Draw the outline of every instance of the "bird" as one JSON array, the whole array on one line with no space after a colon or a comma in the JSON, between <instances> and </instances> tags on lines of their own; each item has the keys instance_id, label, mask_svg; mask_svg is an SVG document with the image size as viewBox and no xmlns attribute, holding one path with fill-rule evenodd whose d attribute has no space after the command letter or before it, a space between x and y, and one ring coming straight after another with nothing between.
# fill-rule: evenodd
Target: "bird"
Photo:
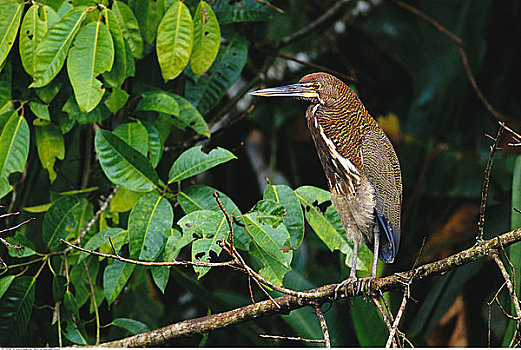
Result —
<instances>
[{"instance_id":1,"label":"bird","mask_svg":"<svg viewBox=\"0 0 521 350\"><path fill-rule=\"evenodd\" d=\"M377 122L369 113L356 93L341 80L327 73L319 72L306 75L295 84L263 89L250 92L252 96L277 97L292 97L309 101L309 105L306 111L306 120L328 183L332 201L338 213L349 241L353 242L353 252L349 277L337 286L346 288L348 283L357 281L356 268L358 248L364 243L374 252L370 278L365 279L370 282L376 278L377 258L386 263L393 263L398 250L401 232L402 179L399 161L391 142ZM348 265L348 255L345 263Z\"/></svg>"}]
</instances>

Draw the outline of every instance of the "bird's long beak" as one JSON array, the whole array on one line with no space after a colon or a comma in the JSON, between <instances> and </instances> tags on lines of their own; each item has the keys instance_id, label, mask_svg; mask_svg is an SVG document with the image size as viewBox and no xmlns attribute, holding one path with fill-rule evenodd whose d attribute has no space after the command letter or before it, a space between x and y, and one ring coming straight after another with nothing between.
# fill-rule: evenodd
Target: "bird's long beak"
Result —
<instances>
[{"instance_id":1,"label":"bird's long beak","mask_svg":"<svg viewBox=\"0 0 521 350\"><path fill-rule=\"evenodd\" d=\"M287 96L291 97L312 98L318 98L318 93L310 86L306 85L297 83L295 84L277 87L263 89L250 92L250 95L256 96L275 97L282 97Z\"/></svg>"}]
</instances>

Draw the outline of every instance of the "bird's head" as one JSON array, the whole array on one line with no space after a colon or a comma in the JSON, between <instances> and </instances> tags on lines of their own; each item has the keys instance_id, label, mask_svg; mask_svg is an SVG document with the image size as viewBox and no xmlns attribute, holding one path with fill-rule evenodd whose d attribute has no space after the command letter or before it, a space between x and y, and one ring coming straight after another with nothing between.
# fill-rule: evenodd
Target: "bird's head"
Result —
<instances>
[{"instance_id":1,"label":"bird's head","mask_svg":"<svg viewBox=\"0 0 521 350\"><path fill-rule=\"evenodd\" d=\"M341 91L345 91L347 87L341 80L327 73L313 73L305 76L296 84L263 89L251 92L249 95L271 97L281 97L288 96L307 100L313 103L319 103L323 105L328 105L333 103L338 99L342 97Z\"/></svg>"}]
</instances>

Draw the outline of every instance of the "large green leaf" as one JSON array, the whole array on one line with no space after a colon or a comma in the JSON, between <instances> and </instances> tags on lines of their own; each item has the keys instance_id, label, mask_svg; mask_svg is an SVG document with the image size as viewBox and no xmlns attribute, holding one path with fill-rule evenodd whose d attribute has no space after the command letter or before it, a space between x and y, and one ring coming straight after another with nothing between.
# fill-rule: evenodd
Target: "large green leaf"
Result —
<instances>
[{"instance_id":1,"label":"large green leaf","mask_svg":"<svg viewBox=\"0 0 521 350\"><path fill-rule=\"evenodd\" d=\"M143 39L142 39L138 22L134 14L130 8L124 2L120 1L114 1L112 6L112 10L118 21L122 32L127 44L128 44L132 53L133 57L140 58L143 52Z\"/></svg>"},{"instance_id":2,"label":"large green leaf","mask_svg":"<svg viewBox=\"0 0 521 350\"><path fill-rule=\"evenodd\" d=\"M126 48L123 34L121 26L113 12L110 9L106 8L102 10L105 17L105 22L111 34L114 46L114 61L111 70L103 74L104 80L113 87L120 86L127 76L127 59Z\"/></svg>"},{"instance_id":3,"label":"large green leaf","mask_svg":"<svg viewBox=\"0 0 521 350\"><path fill-rule=\"evenodd\" d=\"M217 192L224 207L228 215L238 217L242 215L241 211L233 201L225 194L209 186L197 185L193 185L179 192L177 199L182 208L187 214L195 211L205 209L220 212L221 211L212 193ZM248 250L251 239L248 234L243 228L232 221L233 225L235 246L240 249Z\"/></svg>"},{"instance_id":4,"label":"large green leaf","mask_svg":"<svg viewBox=\"0 0 521 350\"><path fill-rule=\"evenodd\" d=\"M104 104L105 104L112 114L116 114L120 109L124 107L128 100L129 96L129 94L124 90L119 87L113 87L112 92L106 100L105 98Z\"/></svg>"},{"instance_id":5,"label":"large green leaf","mask_svg":"<svg viewBox=\"0 0 521 350\"><path fill-rule=\"evenodd\" d=\"M304 215L298 198L291 188L285 185L271 185L271 184L266 187L263 197L265 199L271 199L283 205L287 212L283 219L286 227L290 235L290 246L295 249L299 247L304 237Z\"/></svg>"},{"instance_id":6,"label":"large green leaf","mask_svg":"<svg viewBox=\"0 0 521 350\"><path fill-rule=\"evenodd\" d=\"M248 44L246 40L238 35L234 35L229 41L221 45L216 59L207 74L194 81L188 80L185 87L185 98L189 101L204 115L208 112L218 103L228 90L238 79L247 60Z\"/></svg>"},{"instance_id":7,"label":"large green leaf","mask_svg":"<svg viewBox=\"0 0 521 350\"><path fill-rule=\"evenodd\" d=\"M103 287L106 299L109 307L112 303L122 291L130 277L136 265L122 262L118 260L114 260L112 264L106 267L103 274Z\"/></svg>"},{"instance_id":8,"label":"large green leaf","mask_svg":"<svg viewBox=\"0 0 521 350\"><path fill-rule=\"evenodd\" d=\"M115 318L112 322L111 324L117 327L123 328L124 329L128 331L133 335L143 333L150 331L150 328L145 324L139 321L127 318Z\"/></svg>"},{"instance_id":9,"label":"large green leaf","mask_svg":"<svg viewBox=\"0 0 521 350\"><path fill-rule=\"evenodd\" d=\"M101 166L106 176L114 183L130 190L140 192L147 192L154 189L158 181L158 176L147 159L140 153L131 147L124 141L112 133L101 129L97 131L95 138L95 148L98 153Z\"/></svg>"},{"instance_id":10,"label":"large green leaf","mask_svg":"<svg viewBox=\"0 0 521 350\"><path fill-rule=\"evenodd\" d=\"M176 100L179 107L179 115L174 117L171 122L177 127L184 130L188 127L192 128L196 132L209 138L210 136L210 131L208 126L206 122L198 110L188 101L184 98L178 95L173 95L174 99Z\"/></svg>"},{"instance_id":11,"label":"large green leaf","mask_svg":"<svg viewBox=\"0 0 521 350\"><path fill-rule=\"evenodd\" d=\"M338 250L347 255L346 263L351 267L352 243L348 244L346 234L339 217L331 201L331 197L329 192L312 186L302 186L295 190L295 192L303 207L307 221L317 235L326 245L331 251ZM360 246L358 250L357 261L357 270L367 270L372 260L371 254L366 246ZM326 210L322 211L319 206L326 204L329 203Z\"/></svg>"},{"instance_id":12,"label":"large green leaf","mask_svg":"<svg viewBox=\"0 0 521 350\"><path fill-rule=\"evenodd\" d=\"M23 172L28 157L30 138L30 132L26 120L15 111L9 118L2 130L0 137L0 198L1 198L11 191L12 188L7 179L9 175L14 172Z\"/></svg>"},{"instance_id":13,"label":"large green leaf","mask_svg":"<svg viewBox=\"0 0 521 350\"><path fill-rule=\"evenodd\" d=\"M38 150L38 154L43 167L49 172L49 177L51 184L55 180L57 175L54 169L54 166L56 159L64 160L65 154L65 147L63 135L57 126L51 123L43 125L35 125L35 133L36 145Z\"/></svg>"},{"instance_id":14,"label":"large green leaf","mask_svg":"<svg viewBox=\"0 0 521 350\"><path fill-rule=\"evenodd\" d=\"M137 192L128 190L124 188L120 188L113 198L110 204L110 211L114 213L125 212L131 210L140 198L147 194L144 192Z\"/></svg>"},{"instance_id":15,"label":"large green leaf","mask_svg":"<svg viewBox=\"0 0 521 350\"><path fill-rule=\"evenodd\" d=\"M221 36L219 24L211 6L204 1L200 1L193 19L194 36L193 45L193 49L190 61L190 65L192 70L198 77L209 69L216 57L219 49Z\"/></svg>"},{"instance_id":16,"label":"large green leaf","mask_svg":"<svg viewBox=\"0 0 521 350\"><path fill-rule=\"evenodd\" d=\"M148 152L148 134L146 128L141 124L137 122L133 122L129 123L125 123L120 125L113 130L113 134L117 135L129 145L143 155L146 156Z\"/></svg>"},{"instance_id":17,"label":"large green leaf","mask_svg":"<svg viewBox=\"0 0 521 350\"><path fill-rule=\"evenodd\" d=\"M1 278L0 279L0 300L12 283L16 276L12 275L11 275Z\"/></svg>"},{"instance_id":18,"label":"large green leaf","mask_svg":"<svg viewBox=\"0 0 521 350\"><path fill-rule=\"evenodd\" d=\"M142 98L136 107L136 111L155 111L161 113L178 116L179 114L179 107L177 102L173 94L168 92L158 90L160 91L153 91L147 92L142 94Z\"/></svg>"},{"instance_id":19,"label":"large green leaf","mask_svg":"<svg viewBox=\"0 0 521 350\"><path fill-rule=\"evenodd\" d=\"M61 244L60 239L65 239L70 234L76 231L79 223L81 206L81 202L78 197L72 196L64 196L53 203L53 204L45 214L42 226L42 239L52 251L60 247Z\"/></svg>"},{"instance_id":20,"label":"large green leaf","mask_svg":"<svg viewBox=\"0 0 521 350\"><path fill-rule=\"evenodd\" d=\"M0 344L7 346L15 342L21 338L27 331L30 318L33 307L35 292L35 278L26 276L22 276L15 279L10 285L6 292L0 300Z\"/></svg>"},{"instance_id":21,"label":"large green leaf","mask_svg":"<svg viewBox=\"0 0 521 350\"><path fill-rule=\"evenodd\" d=\"M0 4L0 11L1 15L0 24L0 67L2 66L7 56L15 41L22 16L23 10L25 4L10 0L3 0Z\"/></svg>"},{"instance_id":22,"label":"large green leaf","mask_svg":"<svg viewBox=\"0 0 521 350\"><path fill-rule=\"evenodd\" d=\"M114 59L114 47L111 35L108 29L101 21L88 23L78 34L75 39L67 60L67 69L70 81L73 87L76 100L80 108L83 112L88 113L94 109L99 103L105 91L101 82L97 78L98 75L111 70Z\"/></svg>"},{"instance_id":23,"label":"large green leaf","mask_svg":"<svg viewBox=\"0 0 521 350\"><path fill-rule=\"evenodd\" d=\"M58 22L59 17L55 11L49 6L41 6L34 4L29 8L24 17L20 30L20 40L19 47L21 62L26 72L32 76L34 73L36 66L36 53L38 44L40 43L46 33L54 24Z\"/></svg>"},{"instance_id":24,"label":"large green leaf","mask_svg":"<svg viewBox=\"0 0 521 350\"><path fill-rule=\"evenodd\" d=\"M274 13L272 9L258 1L254 0L233 1L225 0L216 0L212 6L217 16L219 23L224 24L235 22L262 21L270 19Z\"/></svg>"},{"instance_id":25,"label":"large green leaf","mask_svg":"<svg viewBox=\"0 0 521 350\"><path fill-rule=\"evenodd\" d=\"M289 234L284 225L273 226L259 222L256 211L243 216L243 221L246 227L247 231L251 236L253 244L250 248L252 254L258 257L264 265L260 272L263 277L275 284L282 285L283 276L292 268L290 266L293 254L291 250L285 250L284 246L289 244Z\"/></svg>"},{"instance_id":26,"label":"large green leaf","mask_svg":"<svg viewBox=\"0 0 521 350\"><path fill-rule=\"evenodd\" d=\"M177 1L169 7L162 19L158 27L156 49L159 62L164 80L167 81L175 78L181 73L188 63L192 49L193 41L193 28L192 17L188 8L183 2Z\"/></svg>"},{"instance_id":27,"label":"large green leaf","mask_svg":"<svg viewBox=\"0 0 521 350\"><path fill-rule=\"evenodd\" d=\"M512 231L521 227L521 213L520 213L514 209L521 210L521 155L518 155L515 163L512 184L511 227ZM512 275L515 276L514 286L516 295L521 298L520 288L521 280L521 242L519 242L509 247L509 259L511 264L514 268ZM508 327L503 342L503 346L508 347L515 333L516 325L517 325L515 320L509 320ZM515 314L514 305L511 305L511 314Z\"/></svg>"},{"instance_id":28,"label":"large green leaf","mask_svg":"<svg viewBox=\"0 0 521 350\"><path fill-rule=\"evenodd\" d=\"M147 43L151 43L154 41L157 31L157 27L160 19L157 15L156 4L156 0L130 0L128 3L130 7L136 15L137 20L141 31L142 36Z\"/></svg>"},{"instance_id":29,"label":"large green leaf","mask_svg":"<svg viewBox=\"0 0 521 350\"><path fill-rule=\"evenodd\" d=\"M51 28L47 32L39 44L36 50L36 65L34 71L33 82L29 87L41 87L47 85L60 71L64 63L70 46L76 34L79 30L82 23L86 16L86 11L87 7L81 6L73 9L65 15Z\"/></svg>"},{"instance_id":30,"label":"large green leaf","mask_svg":"<svg viewBox=\"0 0 521 350\"><path fill-rule=\"evenodd\" d=\"M173 209L167 199L161 197L155 192L141 198L136 204L130 213L128 226L129 228L129 252L131 258L142 260L153 261L161 252L165 243L166 239L164 232L172 227L173 221Z\"/></svg>"},{"instance_id":31,"label":"large green leaf","mask_svg":"<svg viewBox=\"0 0 521 350\"><path fill-rule=\"evenodd\" d=\"M218 165L237 158L229 151L219 147L212 150L208 153L202 152L202 146L194 146L181 154L172 165L169 172L169 179L168 183L176 182L191 177Z\"/></svg>"},{"instance_id":32,"label":"large green leaf","mask_svg":"<svg viewBox=\"0 0 521 350\"><path fill-rule=\"evenodd\" d=\"M221 253L222 249L217 243L223 239L227 239L229 234L229 228L225 217L222 212L218 212L209 210L199 210L186 215L178 221L178 225L183 229L183 236L192 237L197 237L192 244L192 261L196 261L211 262L210 252L214 252L217 256ZM198 274L198 278L203 277L211 268L205 267L194 266L194 270Z\"/></svg>"},{"instance_id":33,"label":"large green leaf","mask_svg":"<svg viewBox=\"0 0 521 350\"><path fill-rule=\"evenodd\" d=\"M148 122L143 123L147 131L148 135L148 149L150 162L155 169L162 157L163 153L163 143L160 136L159 131L154 125Z\"/></svg>"}]
</instances>

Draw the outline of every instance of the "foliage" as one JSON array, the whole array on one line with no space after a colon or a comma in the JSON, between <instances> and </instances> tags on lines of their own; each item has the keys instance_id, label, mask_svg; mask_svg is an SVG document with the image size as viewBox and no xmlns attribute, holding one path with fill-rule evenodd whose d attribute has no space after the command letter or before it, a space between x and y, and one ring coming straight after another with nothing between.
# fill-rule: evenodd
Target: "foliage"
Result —
<instances>
[{"instance_id":1,"label":"foliage","mask_svg":"<svg viewBox=\"0 0 521 350\"><path fill-rule=\"evenodd\" d=\"M17 229L7 242L23 246L23 251L1 245L0 256L11 268L0 270L0 343L4 346L57 346L93 344L136 334L196 315L215 313L251 302L247 276L226 268L193 265L190 269L140 266L69 250L59 239L75 242L88 249L143 261L170 261L215 262L229 259L219 242L230 238L227 216L231 219L235 245L248 264L273 284L302 290L342 280L347 274L343 261L351 263L352 244L348 242L326 187L322 170L304 130L304 105L290 101L263 102L238 127L230 123L250 113L251 98L241 98L262 76L271 84L291 83L312 70L272 60L273 41L298 30L326 11L333 1L270 1L286 11L282 15L262 1L142 0L49 0L38 2L0 0L0 197L7 208L22 215L3 218L6 229L33 215L37 219ZM304 39L281 49L288 54L302 53L306 58L344 72L353 65L359 73L356 87L369 110L379 119L397 147L405 185L404 232L395 271L411 267L425 232L433 232L433 239L449 240L446 226L464 226L460 232L475 232L451 214L479 200L481 173L489 151L482 132L494 133L494 122L476 100L460 62L457 47L427 23L388 3L369 12L365 19L350 25L345 32L329 24ZM472 69L485 85L490 77L484 68L500 59L486 46L496 39L498 21L504 10L493 10L492 1L448 0L433 2L425 0L416 5L463 39ZM472 287L485 268L480 262L450 273L417 291L420 303L403 323L415 343L423 345L466 284ZM520 226L520 217L512 208L519 208L521 168L519 156L505 154L494 164L485 231L489 236ZM382 346L387 333L376 309L358 300L350 308L339 302L327 316L334 345ZM242 326L207 337L206 345L267 345L257 334L286 332L314 338L323 336L312 315L301 309L284 317ZM493 88L485 90L511 114L519 114L519 106L510 104L512 77L496 66ZM516 323L493 322L493 345L509 341ZM252 153L256 138L248 130L260 130L268 140L269 164ZM445 251L428 243L425 255L434 258L471 243L471 234L448 245ZM494 289L480 289L474 315L482 328L486 321L481 308ZM367 246L360 249L357 267L366 274L373 257ZM511 258L520 262L519 243L510 250ZM254 299L266 298L252 283ZM182 345L198 345L194 339L180 341ZM519 264L514 263L519 294ZM218 193L224 213L213 193Z\"/></svg>"}]
</instances>

